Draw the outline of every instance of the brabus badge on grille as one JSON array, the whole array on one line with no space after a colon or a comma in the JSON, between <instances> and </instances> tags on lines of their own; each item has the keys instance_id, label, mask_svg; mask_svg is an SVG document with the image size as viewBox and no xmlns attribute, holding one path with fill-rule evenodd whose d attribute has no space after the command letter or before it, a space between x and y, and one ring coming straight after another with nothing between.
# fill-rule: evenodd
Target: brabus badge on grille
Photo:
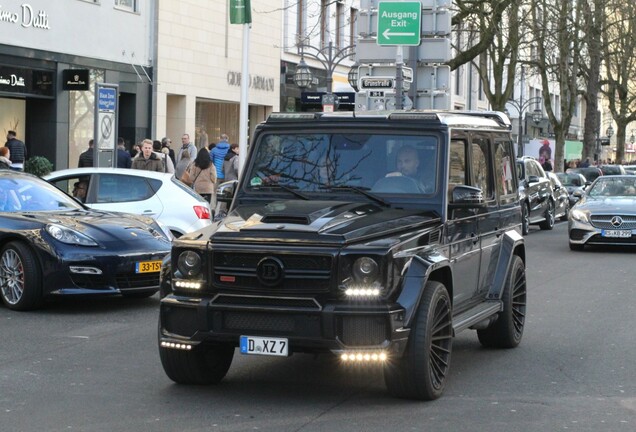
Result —
<instances>
[{"instance_id":1,"label":"brabus badge on grille","mask_svg":"<svg viewBox=\"0 0 636 432\"><path fill-rule=\"evenodd\" d=\"M612 225L613 226L617 228L621 226L623 222L622 218L619 216L613 216L610 222Z\"/></svg>"},{"instance_id":2,"label":"brabus badge on grille","mask_svg":"<svg viewBox=\"0 0 636 432\"><path fill-rule=\"evenodd\" d=\"M259 261L256 269L257 277L260 283L266 286L275 286L280 284L284 278L285 275L284 266L280 259L273 257L266 257Z\"/></svg>"}]
</instances>

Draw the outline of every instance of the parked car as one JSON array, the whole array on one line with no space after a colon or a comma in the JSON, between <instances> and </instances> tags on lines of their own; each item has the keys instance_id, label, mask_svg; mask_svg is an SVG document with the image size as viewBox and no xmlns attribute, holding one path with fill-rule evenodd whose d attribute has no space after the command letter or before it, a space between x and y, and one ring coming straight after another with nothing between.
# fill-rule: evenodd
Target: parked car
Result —
<instances>
[{"instance_id":1,"label":"parked car","mask_svg":"<svg viewBox=\"0 0 636 432\"><path fill-rule=\"evenodd\" d=\"M585 178L588 183L593 182L597 177L604 175L600 168L593 166L588 167L580 168L568 168L565 173L575 173L582 174Z\"/></svg>"},{"instance_id":2,"label":"parked car","mask_svg":"<svg viewBox=\"0 0 636 432\"><path fill-rule=\"evenodd\" d=\"M126 212L154 217L170 230L175 238L211 224L211 211L209 203L189 187L175 178L173 174L129 169L105 168L78 168L56 171L43 177L64 191L74 195L88 207L97 209Z\"/></svg>"},{"instance_id":3,"label":"parked car","mask_svg":"<svg viewBox=\"0 0 636 432\"><path fill-rule=\"evenodd\" d=\"M530 224L539 224L540 228L544 230L552 230L555 220L555 202L552 183L537 160L527 155L517 159L517 173L519 180L519 192L522 214L522 235L528 235Z\"/></svg>"},{"instance_id":4,"label":"parked car","mask_svg":"<svg viewBox=\"0 0 636 432\"><path fill-rule=\"evenodd\" d=\"M7 307L16 310L38 309L45 299L55 296L78 295L110 295L119 294L131 297L147 297L158 291L162 260L170 250L171 236L169 230L150 217L90 209L49 183L33 175L9 170L0 170L0 296Z\"/></svg>"},{"instance_id":5,"label":"parked car","mask_svg":"<svg viewBox=\"0 0 636 432\"><path fill-rule=\"evenodd\" d=\"M172 255L163 265L158 340L160 360L168 377L180 384L217 384L229 370L235 351L247 356L289 356L295 353L329 353L338 357L342 367L383 368L387 390L400 398L431 399L441 397L450 373L452 340L460 331L474 329L482 346L511 349L521 342L526 314L525 240L520 234L520 212L509 119L502 113L429 111L425 112L323 113L276 113L257 126L241 179L220 186L216 199L230 204L225 220L173 241Z\"/></svg>"},{"instance_id":6,"label":"parked car","mask_svg":"<svg viewBox=\"0 0 636 432\"><path fill-rule=\"evenodd\" d=\"M555 205L555 219L559 219L563 221L567 221L570 206L569 199L569 195L567 190L565 186L563 186L558 177L555 173L551 172L545 172L552 184L553 194Z\"/></svg>"},{"instance_id":7,"label":"parked car","mask_svg":"<svg viewBox=\"0 0 636 432\"><path fill-rule=\"evenodd\" d=\"M605 175L623 175L627 174L625 168L621 165L600 165L599 169L600 168L604 176Z\"/></svg>"},{"instance_id":8,"label":"parked car","mask_svg":"<svg viewBox=\"0 0 636 432\"><path fill-rule=\"evenodd\" d=\"M582 174L570 172L571 173L558 173L556 174L563 186L565 186L569 195L569 199L570 207L571 208L578 202L580 194L585 189L587 182L586 178ZM578 191L579 192L576 196L574 193Z\"/></svg>"},{"instance_id":9,"label":"parked car","mask_svg":"<svg viewBox=\"0 0 636 432\"><path fill-rule=\"evenodd\" d=\"M568 225L569 245L571 250L583 250L585 245L636 245L636 183L636 176L627 175L623 176L603 176L598 178L582 194L581 200L571 209Z\"/></svg>"}]
</instances>

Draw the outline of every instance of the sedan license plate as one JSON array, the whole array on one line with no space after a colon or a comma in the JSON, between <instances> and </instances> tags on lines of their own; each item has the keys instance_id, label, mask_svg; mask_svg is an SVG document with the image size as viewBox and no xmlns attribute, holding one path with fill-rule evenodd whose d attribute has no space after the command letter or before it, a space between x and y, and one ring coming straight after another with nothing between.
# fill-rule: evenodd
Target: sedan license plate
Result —
<instances>
[{"instance_id":1,"label":"sedan license plate","mask_svg":"<svg viewBox=\"0 0 636 432\"><path fill-rule=\"evenodd\" d=\"M282 356L288 356L288 340L285 338L273 338L246 336L240 336L240 351L242 354L253 355Z\"/></svg>"},{"instance_id":2,"label":"sedan license plate","mask_svg":"<svg viewBox=\"0 0 636 432\"><path fill-rule=\"evenodd\" d=\"M136 262L135 273L149 273L158 272L161 270L162 260L156 261L150 261Z\"/></svg>"},{"instance_id":3,"label":"sedan license plate","mask_svg":"<svg viewBox=\"0 0 636 432\"><path fill-rule=\"evenodd\" d=\"M631 230L602 230L601 236L605 237L614 238L629 238L633 235Z\"/></svg>"}]
</instances>

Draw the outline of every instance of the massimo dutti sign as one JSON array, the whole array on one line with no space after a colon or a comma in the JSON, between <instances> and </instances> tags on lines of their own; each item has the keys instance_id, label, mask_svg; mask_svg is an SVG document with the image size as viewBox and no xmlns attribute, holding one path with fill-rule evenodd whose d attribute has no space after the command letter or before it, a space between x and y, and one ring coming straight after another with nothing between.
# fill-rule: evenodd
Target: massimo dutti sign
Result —
<instances>
[{"instance_id":1,"label":"massimo dutti sign","mask_svg":"<svg viewBox=\"0 0 636 432\"><path fill-rule=\"evenodd\" d=\"M0 92L39 96L46 97L54 97L54 81L55 71L36 70L6 66L0 66Z\"/></svg>"},{"instance_id":2,"label":"massimo dutti sign","mask_svg":"<svg viewBox=\"0 0 636 432\"><path fill-rule=\"evenodd\" d=\"M89 90L89 69L66 69L62 71L62 90L78 90L82 91Z\"/></svg>"}]
</instances>

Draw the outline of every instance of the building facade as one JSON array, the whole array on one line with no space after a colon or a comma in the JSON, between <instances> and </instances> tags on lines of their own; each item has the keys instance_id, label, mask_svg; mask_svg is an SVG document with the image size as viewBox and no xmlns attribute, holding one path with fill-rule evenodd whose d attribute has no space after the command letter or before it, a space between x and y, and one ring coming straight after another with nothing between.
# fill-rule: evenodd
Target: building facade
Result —
<instances>
[{"instance_id":1,"label":"building facade","mask_svg":"<svg viewBox=\"0 0 636 432\"><path fill-rule=\"evenodd\" d=\"M221 134L227 134L231 142L238 142L242 64L243 24L230 24L229 11L230 1L172 0L159 0L157 18L156 69L155 101L153 130L157 138L167 136L178 144L182 135L186 132L199 148L210 143L217 143ZM251 130L271 112L279 110L278 86L281 51L279 45L282 26L281 3L277 0L251 0L252 22L249 32L249 129Z\"/></svg>"},{"instance_id":2,"label":"building facade","mask_svg":"<svg viewBox=\"0 0 636 432\"><path fill-rule=\"evenodd\" d=\"M154 28L154 2L147 0L64 0L52 2L48 0L4 0L0 6L0 131L5 137L7 130L16 130L19 138L26 143L29 156L41 155L53 162L56 169L77 166L79 154L86 149L94 133L94 83L99 82L117 84L119 92L119 110L117 131L111 131L131 143L149 134L152 97L152 52Z\"/></svg>"}]
</instances>

